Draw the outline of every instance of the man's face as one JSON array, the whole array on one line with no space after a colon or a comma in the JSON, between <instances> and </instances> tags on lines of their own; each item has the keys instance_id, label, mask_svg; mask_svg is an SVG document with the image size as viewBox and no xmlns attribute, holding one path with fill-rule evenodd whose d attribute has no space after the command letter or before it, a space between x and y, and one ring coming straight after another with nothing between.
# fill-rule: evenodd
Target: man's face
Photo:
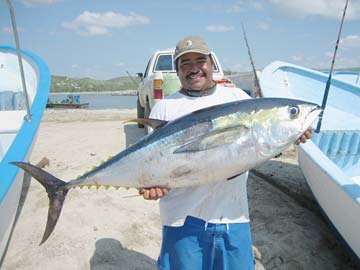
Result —
<instances>
[{"instance_id":1,"label":"man's face","mask_svg":"<svg viewBox=\"0 0 360 270\"><path fill-rule=\"evenodd\" d=\"M214 84L212 80L213 74L213 63L209 56L198 53L187 53L181 56L178 61L178 75L183 88L191 90L202 90L206 89L211 88Z\"/></svg>"}]
</instances>

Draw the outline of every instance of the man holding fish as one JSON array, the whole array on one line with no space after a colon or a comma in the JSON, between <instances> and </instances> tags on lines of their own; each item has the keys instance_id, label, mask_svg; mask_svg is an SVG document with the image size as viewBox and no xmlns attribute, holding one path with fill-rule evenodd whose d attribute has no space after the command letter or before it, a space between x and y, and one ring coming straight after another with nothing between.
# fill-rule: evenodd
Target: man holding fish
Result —
<instances>
[{"instance_id":1,"label":"man holding fish","mask_svg":"<svg viewBox=\"0 0 360 270\"><path fill-rule=\"evenodd\" d=\"M205 41L198 37L188 37L178 43L175 53L175 58L178 75L182 84L181 90L156 104L151 113L152 119L134 119L133 121L151 126L157 130L136 143L80 176L69 181L64 181L36 166L26 162L19 162L15 160L9 164L20 167L40 183L46 190L49 200L48 218L41 244L45 243L52 233L59 219L66 196L72 188L95 187L111 188L130 187L138 188L145 199L155 199L163 197L160 202L160 209L163 226L163 242L158 264L160 269L254 269L246 189L247 171L257 166L282 152L295 142L304 142L312 135L309 128L321 112L321 107L317 104L301 100L281 98L266 98L252 99L240 89L222 86L215 83L212 78L214 68L210 51Z\"/></svg>"},{"instance_id":2,"label":"man holding fish","mask_svg":"<svg viewBox=\"0 0 360 270\"><path fill-rule=\"evenodd\" d=\"M163 228L162 246L158 262L158 269L220 269L224 270L229 269L254 269L254 261L252 246L246 187L248 171L241 174L228 178L229 181L223 181L192 187L181 187L170 190L164 187L144 188L139 191L145 199L155 200L160 198L160 211ZM182 85L180 90L157 103L151 112L150 118L169 121L203 108L224 103L252 98L239 88L228 87L218 84L213 79L214 65L211 56L211 52L205 40L196 36L188 36L178 42L175 51L174 59L178 76ZM295 143L306 142L311 136L312 129L310 127ZM221 137L223 141L227 137Z\"/></svg>"}]
</instances>

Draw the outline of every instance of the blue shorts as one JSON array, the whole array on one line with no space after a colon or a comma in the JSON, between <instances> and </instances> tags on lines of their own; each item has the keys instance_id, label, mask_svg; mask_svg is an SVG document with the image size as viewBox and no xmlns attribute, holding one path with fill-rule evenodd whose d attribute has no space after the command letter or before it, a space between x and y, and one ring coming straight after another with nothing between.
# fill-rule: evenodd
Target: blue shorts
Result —
<instances>
[{"instance_id":1,"label":"blue shorts","mask_svg":"<svg viewBox=\"0 0 360 270\"><path fill-rule=\"evenodd\" d=\"M254 270L255 265L252 250L251 232L249 223L219 224L207 223L200 219L188 216L185 221L184 225L180 227L163 226L163 234L161 251L158 261L158 269L163 270L231 270Z\"/></svg>"}]
</instances>

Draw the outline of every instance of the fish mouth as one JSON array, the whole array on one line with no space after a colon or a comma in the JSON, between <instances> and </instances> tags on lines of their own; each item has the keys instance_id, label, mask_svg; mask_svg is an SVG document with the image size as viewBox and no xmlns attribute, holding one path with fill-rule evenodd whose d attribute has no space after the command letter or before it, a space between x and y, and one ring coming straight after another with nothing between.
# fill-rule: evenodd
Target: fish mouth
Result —
<instances>
[{"instance_id":1,"label":"fish mouth","mask_svg":"<svg viewBox=\"0 0 360 270\"><path fill-rule=\"evenodd\" d=\"M310 127L318 117L320 114L322 110L322 109L318 104L316 107L311 110L305 118L304 127Z\"/></svg>"}]
</instances>

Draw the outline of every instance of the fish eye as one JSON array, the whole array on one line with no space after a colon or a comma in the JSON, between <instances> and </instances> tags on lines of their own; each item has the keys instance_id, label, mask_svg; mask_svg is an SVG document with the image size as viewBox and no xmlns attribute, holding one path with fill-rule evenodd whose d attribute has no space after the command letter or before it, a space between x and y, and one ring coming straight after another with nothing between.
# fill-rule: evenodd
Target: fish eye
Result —
<instances>
[{"instance_id":1,"label":"fish eye","mask_svg":"<svg viewBox=\"0 0 360 270\"><path fill-rule=\"evenodd\" d=\"M292 119L298 116L298 115L300 111L298 107L296 106L291 106L289 109L290 118Z\"/></svg>"}]
</instances>

